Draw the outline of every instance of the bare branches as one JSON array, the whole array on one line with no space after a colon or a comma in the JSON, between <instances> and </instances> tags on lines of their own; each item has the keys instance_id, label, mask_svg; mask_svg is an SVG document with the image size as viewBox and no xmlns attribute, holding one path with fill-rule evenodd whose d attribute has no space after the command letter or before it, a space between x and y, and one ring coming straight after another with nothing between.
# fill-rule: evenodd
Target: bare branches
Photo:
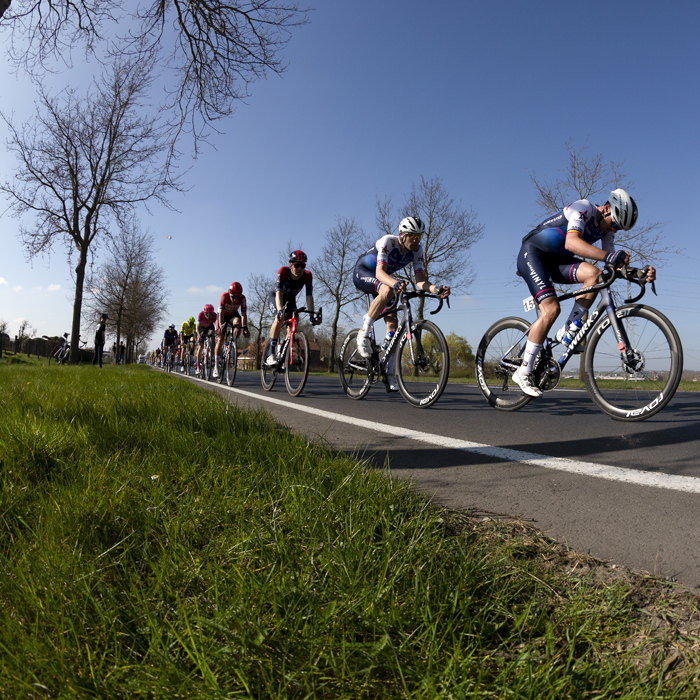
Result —
<instances>
[{"instance_id":1,"label":"bare branches","mask_svg":"<svg viewBox=\"0 0 700 700\"><path fill-rule=\"evenodd\" d=\"M82 98L76 90L68 89L53 98L44 88L40 89L36 117L19 128L5 115L0 115L11 130L7 148L16 155L19 165L14 181L0 182L0 190L10 201L10 211L17 217L31 215L30 224L23 220L21 238L30 257L49 252L57 240L65 245L69 260L76 249L78 254L72 335L72 357L76 359L85 270L89 252L106 232L106 226L112 221L123 227L139 204L157 201L168 206L167 194L180 187L171 175L172 161L169 157L167 125L156 115L145 115L155 59L145 61L133 58L116 63Z\"/></svg>"},{"instance_id":2,"label":"bare branches","mask_svg":"<svg viewBox=\"0 0 700 700\"><path fill-rule=\"evenodd\" d=\"M196 150L197 139L206 136L207 126L233 112L236 104L249 97L249 84L272 73L281 74L286 68L279 54L290 39L292 30L307 22L307 13L293 0L153 0L150 6L139 6L132 0L124 11L134 26L128 36L115 39L121 6L116 0L15 0L0 25L10 28L12 35L10 54L14 62L34 75L46 69L52 59L60 58L69 66L71 50L83 45L88 53L97 53L97 45L107 37L114 43L108 53L115 59L127 55L150 61L164 49L165 65L176 75L170 86L170 107L176 112L174 138L184 130L193 133Z\"/></svg>"},{"instance_id":3,"label":"bare branches","mask_svg":"<svg viewBox=\"0 0 700 700\"><path fill-rule=\"evenodd\" d=\"M364 295L355 288L353 281L353 269L358 257L369 247L365 232L352 216L350 218L338 216L335 227L325 232L322 256L313 263L313 274L321 289L320 298L326 300L333 306L333 315L331 325L331 356L330 370L333 371L339 322L341 315L346 315L345 307L354 305Z\"/></svg>"},{"instance_id":4,"label":"bare branches","mask_svg":"<svg viewBox=\"0 0 700 700\"><path fill-rule=\"evenodd\" d=\"M109 256L87 282L88 291L85 305L90 319L96 321L102 312L106 312L109 317L108 325L115 330L118 344L123 337L135 343L149 337L164 317L166 310L163 300L168 298L165 283L165 271L156 264L153 247L155 235L147 231L142 233L137 220L131 220L109 239L107 245Z\"/></svg>"}]
</instances>

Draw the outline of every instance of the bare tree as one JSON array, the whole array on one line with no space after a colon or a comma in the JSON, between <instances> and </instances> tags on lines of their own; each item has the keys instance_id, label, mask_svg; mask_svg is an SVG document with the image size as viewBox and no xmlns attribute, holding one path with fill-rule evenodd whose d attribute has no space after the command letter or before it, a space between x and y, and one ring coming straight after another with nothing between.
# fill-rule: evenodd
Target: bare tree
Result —
<instances>
[{"instance_id":1,"label":"bare tree","mask_svg":"<svg viewBox=\"0 0 700 700\"><path fill-rule=\"evenodd\" d=\"M260 369L262 350L260 346L264 335L265 329L269 327L272 321L272 317L267 304L268 295L274 285L274 278L260 274L252 274L248 280L247 287L244 291L247 303L248 324L251 331L251 340L256 350L256 369Z\"/></svg>"},{"instance_id":2,"label":"bare tree","mask_svg":"<svg viewBox=\"0 0 700 700\"><path fill-rule=\"evenodd\" d=\"M155 263L153 248L155 237L150 231L142 232L136 219L132 219L120 228L117 234L111 237L107 245L109 257L87 281L88 292L85 305L90 319L95 322L104 311L109 315L108 326L115 331L117 347L124 338L128 348L135 347L152 334L165 315L167 309L163 301L169 296L165 286L165 271Z\"/></svg>"},{"instance_id":3,"label":"bare tree","mask_svg":"<svg viewBox=\"0 0 700 700\"><path fill-rule=\"evenodd\" d=\"M352 216L350 218L338 216L334 227L324 234L324 244L321 256L314 262L313 274L320 287L320 300L327 301L333 308L333 317L330 336L330 371L334 370L338 331L341 314L347 315L344 310L348 306L353 306L365 295L358 291L353 282L353 269L360 254L369 247L365 232Z\"/></svg>"},{"instance_id":4,"label":"bare tree","mask_svg":"<svg viewBox=\"0 0 700 700\"><path fill-rule=\"evenodd\" d=\"M423 244L425 253L424 266L426 274L432 282L449 285L454 292L466 293L475 275L467 250L483 236L483 225L478 223L476 214L471 208L467 210L450 195L439 178L427 179L421 175L420 183L413 186L398 214L394 214L391 199L377 200L376 223L382 235L395 234L401 219L407 216L416 216L422 219L426 228ZM406 268L394 276L407 280L415 291L416 285L412 269ZM418 318L423 318L424 301L421 297L418 309Z\"/></svg>"},{"instance_id":5,"label":"bare tree","mask_svg":"<svg viewBox=\"0 0 700 700\"><path fill-rule=\"evenodd\" d=\"M35 73L44 67L50 59L59 57L69 65L72 50L83 45L88 53L95 53L101 40L107 38L113 41L112 55L154 56L162 47L166 56L165 66L175 74L169 90L178 115L178 131L187 124L196 137L202 135L202 128L216 120L231 115L236 103L248 97L251 83L272 73L282 74L286 67L278 54L290 39L291 30L307 22L307 10L302 10L294 0L212 0L193 2L189 0L152 0L151 4L140 4L133 0L125 6L115 0L14 0L2 23L12 31L10 54L14 62ZM124 19L131 20L131 34L116 41L114 37Z\"/></svg>"},{"instance_id":6,"label":"bare tree","mask_svg":"<svg viewBox=\"0 0 700 700\"><path fill-rule=\"evenodd\" d=\"M8 148L18 157L19 165L14 181L0 183L0 191L8 196L14 216L33 215L32 226L20 226L20 236L30 258L49 253L55 243L61 242L66 248L70 262L75 251L77 256L71 347L71 360L77 362L84 280L88 256L103 237L110 219L122 225L133 212L136 205L154 200L167 205L166 193L179 187L169 174L166 125L152 114L147 117L143 110L152 84L151 72L154 62L132 59L117 64L81 98L74 89L67 89L54 98L41 88L37 115L28 123L17 128L5 114L1 115L11 131Z\"/></svg>"},{"instance_id":7,"label":"bare tree","mask_svg":"<svg viewBox=\"0 0 700 700\"><path fill-rule=\"evenodd\" d=\"M529 174L536 191L536 203L542 210L544 216L562 209L578 199L590 199L600 196L602 201L606 201L610 191L619 187L630 191L634 184L623 170L624 161L606 161L602 154L589 155L587 142L577 149L574 145L573 140L569 139L566 144L568 163L566 167L559 170L560 176L552 181L539 179L534 172ZM618 231L615 236L616 247L629 251L631 262L646 260L652 261L656 264L662 261L667 254L682 252L664 243L664 222L651 222L638 225L629 231Z\"/></svg>"}]
</instances>

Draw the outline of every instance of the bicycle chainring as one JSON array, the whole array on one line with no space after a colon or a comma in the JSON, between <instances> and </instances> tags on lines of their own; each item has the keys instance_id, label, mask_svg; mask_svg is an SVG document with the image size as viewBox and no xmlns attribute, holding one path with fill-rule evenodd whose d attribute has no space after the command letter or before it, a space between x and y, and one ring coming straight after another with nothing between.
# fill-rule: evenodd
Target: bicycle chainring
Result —
<instances>
[{"instance_id":1,"label":"bicycle chainring","mask_svg":"<svg viewBox=\"0 0 700 700\"><path fill-rule=\"evenodd\" d=\"M543 358L541 354L537 361L533 372L537 386L543 391L547 391L555 389L559 384L561 380L561 367L558 361L551 357ZM545 365L544 359L548 360Z\"/></svg>"}]
</instances>

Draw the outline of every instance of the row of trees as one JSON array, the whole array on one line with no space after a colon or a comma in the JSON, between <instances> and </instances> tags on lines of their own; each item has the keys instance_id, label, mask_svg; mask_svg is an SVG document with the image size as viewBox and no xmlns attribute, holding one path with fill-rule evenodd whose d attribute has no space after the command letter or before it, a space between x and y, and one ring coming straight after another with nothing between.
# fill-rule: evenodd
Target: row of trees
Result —
<instances>
[{"instance_id":1,"label":"row of trees","mask_svg":"<svg viewBox=\"0 0 700 700\"><path fill-rule=\"evenodd\" d=\"M0 0L0 29L4 34L10 60L24 69L38 87L35 117L18 124L7 111L0 114L9 131L8 149L17 157L18 167L14 178L0 182L0 193L7 195L10 213L21 219L20 236L30 258L48 255L56 245L64 248L75 278L71 358L76 363L88 266L97 253L110 248L110 241L135 231L131 223L138 208L157 203L171 207L169 197L182 190L176 168L183 134L191 134L193 155L216 121L231 115L237 103L249 96L249 86L258 79L285 69L279 53L289 39L292 29L306 22L307 12L288 0L212 0L206 3L177 0L146 2L107 0ZM59 64L69 68L73 53L81 48L101 71L86 92L70 87L52 96L42 78ZM167 84L165 101L153 105L155 73ZM138 335L144 329L133 327L128 331ZM132 246L142 245L136 235Z\"/></svg>"}]
</instances>

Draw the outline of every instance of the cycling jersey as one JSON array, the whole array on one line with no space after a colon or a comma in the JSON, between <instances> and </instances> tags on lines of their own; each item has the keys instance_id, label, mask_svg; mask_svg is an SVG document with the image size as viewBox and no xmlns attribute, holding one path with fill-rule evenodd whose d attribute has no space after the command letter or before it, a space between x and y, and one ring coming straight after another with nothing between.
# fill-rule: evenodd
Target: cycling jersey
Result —
<instances>
[{"instance_id":1,"label":"cycling jersey","mask_svg":"<svg viewBox=\"0 0 700 700\"><path fill-rule=\"evenodd\" d=\"M281 267L278 271L275 285L272 293L281 292L284 300L294 300L304 286L306 287L306 296L312 296L312 275L310 271L304 270L303 274L296 280L292 277L290 267Z\"/></svg>"},{"instance_id":2,"label":"cycling jersey","mask_svg":"<svg viewBox=\"0 0 700 700\"><path fill-rule=\"evenodd\" d=\"M178 334L176 330L168 328L164 334L163 341L165 346L170 346L174 345L178 338Z\"/></svg>"},{"instance_id":3,"label":"cycling jersey","mask_svg":"<svg viewBox=\"0 0 700 700\"><path fill-rule=\"evenodd\" d=\"M247 314L247 306L246 297L242 294L237 297L233 297L229 292L225 292L221 297L219 309L223 310L225 316L231 316L239 312L243 314Z\"/></svg>"},{"instance_id":4,"label":"cycling jersey","mask_svg":"<svg viewBox=\"0 0 700 700\"><path fill-rule=\"evenodd\" d=\"M203 330L213 328L217 319L217 314L214 312L208 313L201 310L198 315L197 323Z\"/></svg>"},{"instance_id":5,"label":"cycling jersey","mask_svg":"<svg viewBox=\"0 0 700 700\"><path fill-rule=\"evenodd\" d=\"M565 246L567 233L571 231L578 232L580 236L586 243L593 244L600 239L604 251L614 251L614 232L605 233L601 231L596 222L597 206L584 199L575 202L545 220L523 238L523 243L527 242L546 253L553 253L573 257L573 253L567 250Z\"/></svg>"},{"instance_id":6,"label":"cycling jersey","mask_svg":"<svg viewBox=\"0 0 700 700\"><path fill-rule=\"evenodd\" d=\"M423 273L424 251L422 243L416 252L410 251L401 254L399 237L394 235L386 235L379 239L373 247L358 260L357 264L371 271L376 271L378 265L383 265L386 273L390 275L412 263L414 273Z\"/></svg>"},{"instance_id":7,"label":"cycling jersey","mask_svg":"<svg viewBox=\"0 0 700 700\"><path fill-rule=\"evenodd\" d=\"M182 323L181 330L182 334L184 338L189 338L194 335L196 324L190 324L187 321Z\"/></svg>"}]
</instances>

